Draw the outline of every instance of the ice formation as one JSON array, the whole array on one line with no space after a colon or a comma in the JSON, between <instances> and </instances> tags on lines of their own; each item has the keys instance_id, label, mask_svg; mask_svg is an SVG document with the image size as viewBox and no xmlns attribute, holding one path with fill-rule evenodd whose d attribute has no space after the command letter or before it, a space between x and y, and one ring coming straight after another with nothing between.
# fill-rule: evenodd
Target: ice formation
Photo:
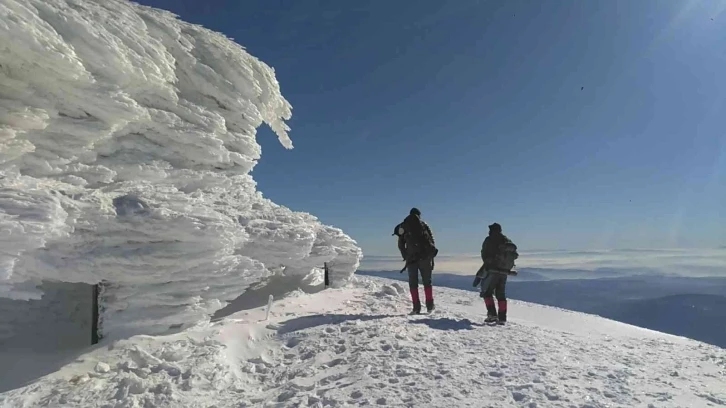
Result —
<instances>
[{"instance_id":1,"label":"ice formation","mask_svg":"<svg viewBox=\"0 0 726 408\"><path fill-rule=\"evenodd\" d=\"M41 280L91 283L108 282L103 294L105 331L128 329L145 334L202 318L245 290L250 285L276 272L304 275L329 262L332 285L341 285L355 272L362 255L356 243L339 229L321 224L314 216L285 208L263 197L250 174L261 154L255 129L266 122L286 148L293 148L285 121L291 116L291 105L283 98L273 70L223 35L182 21L171 13L119 0L0 0L0 235L0 296L26 299L39 296L35 284Z\"/></svg>"}]
</instances>

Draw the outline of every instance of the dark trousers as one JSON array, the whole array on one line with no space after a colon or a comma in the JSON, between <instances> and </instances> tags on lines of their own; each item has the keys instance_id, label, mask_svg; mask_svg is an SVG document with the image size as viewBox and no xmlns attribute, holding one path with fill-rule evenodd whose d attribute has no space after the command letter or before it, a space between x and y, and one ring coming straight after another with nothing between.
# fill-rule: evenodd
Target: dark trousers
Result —
<instances>
[{"instance_id":1,"label":"dark trousers","mask_svg":"<svg viewBox=\"0 0 726 408\"><path fill-rule=\"evenodd\" d=\"M489 278L489 284L484 293L483 298L490 298L494 296L499 300L506 300L506 289L507 275L495 273L491 273L491 275Z\"/></svg>"},{"instance_id":2,"label":"dark trousers","mask_svg":"<svg viewBox=\"0 0 726 408\"><path fill-rule=\"evenodd\" d=\"M408 273L408 280L410 289L417 289L419 284L419 272L421 276L422 282L424 287L432 286L432 274L433 266L431 260L423 260L409 264L407 269Z\"/></svg>"},{"instance_id":3,"label":"dark trousers","mask_svg":"<svg viewBox=\"0 0 726 408\"><path fill-rule=\"evenodd\" d=\"M407 269L408 271L408 278L411 295L411 299L414 305L414 310L419 310L420 306L420 301L418 289L419 281L419 273L420 273L422 280L427 308L430 310L433 306L433 295L432 280L433 262L432 258L427 260L423 260L409 264Z\"/></svg>"},{"instance_id":4,"label":"dark trousers","mask_svg":"<svg viewBox=\"0 0 726 408\"><path fill-rule=\"evenodd\" d=\"M506 284L508 275L495 273L491 273L487 278L489 282L488 285L482 294L487 308L487 314L491 317L498 316L500 321L506 321L507 315ZM496 296L499 309L498 312L494 302L493 296Z\"/></svg>"}]
</instances>

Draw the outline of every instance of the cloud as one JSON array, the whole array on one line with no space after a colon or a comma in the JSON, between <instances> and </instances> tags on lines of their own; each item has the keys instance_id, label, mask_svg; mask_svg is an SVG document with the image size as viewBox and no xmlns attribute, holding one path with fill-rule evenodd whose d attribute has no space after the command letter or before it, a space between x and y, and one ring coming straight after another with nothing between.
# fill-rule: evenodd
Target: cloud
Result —
<instances>
[{"instance_id":1,"label":"cloud","mask_svg":"<svg viewBox=\"0 0 726 408\"><path fill-rule=\"evenodd\" d=\"M540 274L554 278L560 278L577 273L579 278L590 276L595 277L652 274L695 277L700 276L715 276L726 277L726 248L719 249L648 249L585 251L522 251L517 262L517 269L534 271ZM455 255L436 257L436 272L466 275L473 275L481 265L479 256ZM360 270L393 271L398 272L404 264L400 257L390 256L365 256L361 263Z\"/></svg>"}]
</instances>

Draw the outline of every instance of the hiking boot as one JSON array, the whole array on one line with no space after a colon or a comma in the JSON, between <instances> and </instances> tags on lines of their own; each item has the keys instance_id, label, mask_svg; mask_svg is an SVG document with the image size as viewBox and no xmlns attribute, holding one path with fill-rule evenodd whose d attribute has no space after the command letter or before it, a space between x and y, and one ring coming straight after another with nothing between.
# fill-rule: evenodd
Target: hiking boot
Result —
<instances>
[{"instance_id":1,"label":"hiking boot","mask_svg":"<svg viewBox=\"0 0 726 408\"><path fill-rule=\"evenodd\" d=\"M483 321L486 323L491 323L498 322L498 319L496 315L488 315L486 319Z\"/></svg>"},{"instance_id":2,"label":"hiking boot","mask_svg":"<svg viewBox=\"0 0 726 408\"><path fill-rule=\"evenodd\" d=\"M410 314L420 314L421 312L421 303L419 302L414 302L413 304L413 308Z\"/></svg>"},{"instance_id":3,"label":"hiking boot","mask_svg":"<svg viewBox=\"0 0 726 408\"><path fill-rule=\"evenodd\" d=\"M498 321L502 324L507 321L507 315L506 311L502 311L500 310L497 317L498 317Z\"/></svg>"},{"instance_id":4,"label":"hiking boot","mask_svg":"<svg viewBox=\"0 0 726 408\"><path fill-rule=\"evenodd\" d=\"M427 312L431 312L432 311L435 309L434 301L432 300L428 301L426 301L426 304Z\"/></svg>"},{"instance_id":5,"label":"hiking boot","mask_svg":"<svg viewBox=\"0 0 726 408\"><path fill-rule=\"evenodd\" d=\"M488 316L496 318L497 314L497 312L496 308L494 304L493 298L489 297L485 297L484 299L487 311Z\"/></svg>"}]
</instances>

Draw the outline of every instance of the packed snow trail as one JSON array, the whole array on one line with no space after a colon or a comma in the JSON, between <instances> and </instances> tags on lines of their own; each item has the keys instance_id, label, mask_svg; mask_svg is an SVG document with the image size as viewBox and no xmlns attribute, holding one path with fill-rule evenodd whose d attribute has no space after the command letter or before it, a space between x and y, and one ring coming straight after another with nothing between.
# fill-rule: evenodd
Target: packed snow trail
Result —
<instances>
[{"instance_id":1,"label":"packed snow trail","mask_svg":"<svg viewBox=\"0 0 726 408\"><path fill-rule=\"evenodd\" d=\"M511 300L509 321L506 326L483 325L484 307L476 292L439 288L435 292L438 305L434 316L407 316L409 306L406 287L389 279L355 278L348 287L323 291L313 295L290 296L273 304L270 321L264 321L265 307L236 313L217 323L165 337L138 336L89 352L72 365L35 383L0 395L0 407L238 407L253 406L276 407L395 406L418 407L438 406L505 407L726 407L726 351L717 347L592 316Z\"/></svg>"}]
</instances>

